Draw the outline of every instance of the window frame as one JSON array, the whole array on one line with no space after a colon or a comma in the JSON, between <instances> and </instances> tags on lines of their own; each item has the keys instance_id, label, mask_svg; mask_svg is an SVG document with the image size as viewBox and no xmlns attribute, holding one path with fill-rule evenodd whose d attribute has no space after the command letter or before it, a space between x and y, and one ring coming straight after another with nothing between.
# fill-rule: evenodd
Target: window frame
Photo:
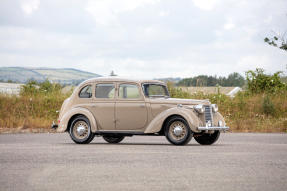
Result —
<instances>
[{"instance_id":1,"label":"window frame","mask_svg":"<svg viewBox=\"0 0 287 191\"><path fill-rule=\"evenodd\" d=\"M122 83L118 83L117 88L117 99L120 100L143 100L143 95L140 87L139 84L135 83L127 82L120 82ZM137 98L120 98L119 96L120 90L120 86L122 85L133 85L137 87L139 93L139 97Z\"/></svg>"},{"instance_id":2,"label":"window frame","mask_svg":"<svg viewBox=\"0 0 287 191\"><path fill-rule=\"evenodd\" d=\"M95 100L114 100L116 99L117 89L116 83L112 82L97 82L96 84L95 82L94 95L95 96L93 96ZM114 97L112 98L100 98L96 97L96 93L97 85L98 85L100 84L110 84L114 86Z\"/></svg>"},{"instance_id":3,"label":"window frame","mask_svg":"<svg viewBox=\"0 0 287 191\"><path fill-rule=\"evenodd\" d=\"M84 85L79 88L80 90L78 92L78 99L92 99L93 97L93 85L91 84L86 84ZM89 86L91 87L91 96L89 97L80 97L81 91L86 87Z\"/></svg>"},{"instance_id":4,"label":"window frame","mask_svg":"<svg viewBox=\"0 0 287 191\"><path fill-rule=\"evenodd\" d=\"M170 97L170 92L169 94L168 88L165 84L159 83L143 83L141 84L142 90L142 91L145 97L148 98L153 98L153 96L151 96L147 95L145 89L145 85L159 85L165 87L166 92L168 97ZM161 97L166 97L164 96L158 96Z\"/></svg>"}]
</instances>

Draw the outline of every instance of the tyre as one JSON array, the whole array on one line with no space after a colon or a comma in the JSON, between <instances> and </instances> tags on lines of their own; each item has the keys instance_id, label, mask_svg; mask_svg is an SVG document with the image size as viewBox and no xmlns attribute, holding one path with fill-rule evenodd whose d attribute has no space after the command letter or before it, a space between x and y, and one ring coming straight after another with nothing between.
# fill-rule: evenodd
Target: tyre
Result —
<instances>
[{"instance_id":1,"label":"tyre","mask_svg":"<svg viewBox=\"0 0 287 191\"><path fill-rule=\"evenodd\" d=\"M103 138L106 142L114 144L121 142L125 137L120 135L114 136L105 135L104 137L103 135Z\"/></svg>"},{"instance_id":2,"label":"tyre","mask_svg":"<svg viewBox=\"0 0 287 191\"><path fill-rule=\"evenodd\" d=\"M180 117L176 116L178 117L173 117L168 120L165 126L165 128L164 132L166 137L169 142L175 145L184 145L188 143L191 139L193 134L187 122L181 117Z\"/></svg>"},{"instance_id":3,"label":"tyre","mask_svg":"<svg viewBox=\"0 0 287 191\"><path fill-rule=\"evenodd\" d=\"M220 132L218 131L213 131L215 132L211 134L207 133L204 133L203 135L195 137L194 138L199 144L204 145L211 145L217 141L220 135Z\"/></svg>"},{"instance_id":4,"label":"tyre","mask_svg":"<svg viewBox=\"0 0 287 191\"><path fill-rule=\"evenodd\" d=\"M70 136L73 141L78 144L86 144L90 143L93 139L95 135L95 134L91 132L91 129L89 120L84 116L77 116L72 122L69 131Z\"/></svg>"}]
</instances>

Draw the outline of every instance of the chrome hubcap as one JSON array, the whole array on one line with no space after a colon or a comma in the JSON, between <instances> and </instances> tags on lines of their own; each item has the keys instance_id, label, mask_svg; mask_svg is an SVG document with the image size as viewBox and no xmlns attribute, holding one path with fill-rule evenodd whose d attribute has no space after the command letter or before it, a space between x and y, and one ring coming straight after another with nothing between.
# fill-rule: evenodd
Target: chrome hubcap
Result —
<instances>
[{"instance_id":1,"label":"chrome hubcap","mask_svg":"<svg viewBox=\"0 0 287 191\"><path fill-rule=\"evenodd\" d=\"M173 131L176 136L180 136L181 135L183 130L181 126L176 126L173 130Z\"/></svg>"},{"instance_id":2,"label":"chrome hubcap","mask_svg":"<svg viewBox=\"0 0 287 191\"><path fill-rule=\"evenodd\" d=\"M84 121L77 121L74 126L73 128L73 132L74 136L78 139L85 139L89 134L89 125Z\"/></svg>"},{"instance_id":3,"label":"chrome hubcap","mask_svg":"<svg viewBox=\"0 0 287 191\"><path fill-rule=\"evenodd\" d=\"M173 122L170 126L169 131L170 136L174 139L180 141L178 140L182 140L186 136L187 132L187 128L183 122L179 121L177 121Z\"/></svg>"},{"instance_id":4,"label":"chrome hubcap","mask_svg":"<svg viewBox=\"0 0 287 191\"><path fill-rule=\"evenodd\" d=\"M85 133L86 128L83 126L78 126L77 129L77 134L81 136Z\"/></svg>"}]
</instances>

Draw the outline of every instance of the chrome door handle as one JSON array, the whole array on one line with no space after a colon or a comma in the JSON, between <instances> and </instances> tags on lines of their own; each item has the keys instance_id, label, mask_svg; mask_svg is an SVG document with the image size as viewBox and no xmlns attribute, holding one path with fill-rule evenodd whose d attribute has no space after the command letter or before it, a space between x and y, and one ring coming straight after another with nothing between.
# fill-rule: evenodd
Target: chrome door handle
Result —
<instances>
[{"instance_id":1,"label":"chrome door handle","mask_svg":"<svg viewBox=\"0 0 287 191\"><path fill-rule=\"evenodd\" d=\"M140 104L140 107L143 108L145 107L145 104Z\"/></svg>"}]
</instances>

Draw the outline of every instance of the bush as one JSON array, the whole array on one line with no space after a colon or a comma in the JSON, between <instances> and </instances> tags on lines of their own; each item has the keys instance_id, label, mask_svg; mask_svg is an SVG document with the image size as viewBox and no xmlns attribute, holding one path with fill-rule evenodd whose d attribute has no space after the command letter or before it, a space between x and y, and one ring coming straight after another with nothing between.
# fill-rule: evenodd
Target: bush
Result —
<instances>
[{"instance_id":1,"label":"bush","mask_svg":"<svg viewBox=\"0 0 287 191\"><path fill-rule=\"evenodd\" d=\"M275 107L273 103L269 97L268 95L264 97L262 105L263 113L267 115L270 115L275 116L275 111L276 113Z\"/></svg>"},{"instance_id":2,"label":"bush","mask_svg":"<svg viewBox=\"0 0 287 191\"><path fill-rule=\"evenodd\" d=\"M44 95L51 94L60 94L61 92L62 87L61 85L56 83L52 83L48 80L46 80L43 82L39 83L35 81L31 80L26 84L21 87L21 91L20 94L24 96L27 95L32 96L36 96L40 94L46 94Z\"/></svg>"},{"instance_id":3,"label":"bush","mask_svg":"<svg viewBox=\"0 0 287 191\"><path fill-rule=\"evenodd\" d=\"M287 88L286 84L281 81L280 76L280 74L283 72L277 72L272 75L270 75L264 74L264 70L262 69L257 68L255 71L250 71L246 72L247 86L248 91L249 91L254 94L263 93L286 93Z\"/></svg>"}]
</instances>

